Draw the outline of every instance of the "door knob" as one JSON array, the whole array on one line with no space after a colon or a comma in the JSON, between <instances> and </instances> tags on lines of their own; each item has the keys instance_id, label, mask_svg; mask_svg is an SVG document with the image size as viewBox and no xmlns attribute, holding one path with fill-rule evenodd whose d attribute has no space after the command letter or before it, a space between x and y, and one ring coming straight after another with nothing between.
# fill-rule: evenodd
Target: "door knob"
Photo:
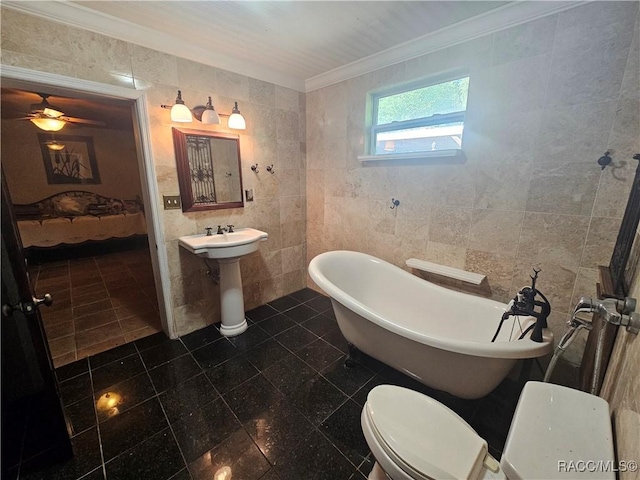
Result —
<instances>
[{"instance_id":1,"label":"door knob","mask_svg":"<svg viewBox=\"0 0 640 480\"><path fill-rule=\"evenodd\" d=\"M36 307L42 304L46 306L51 306L53 303L53 299L51 294L45 293L42 298L38 298L33 296L31 302L21 302L17 304L13 305L6 304L2 305L2 313L7 317L11 315L14 310L19 310L26 314L31 314L35 311Z\"/></svg>"},{"instance_id":2,"label":"door knob","mask_svg":"<svg viewBox=\"0 0 640 480\"><path fill-rule=\"evenodd\" d=\"M38 298L34 296L33 297L33 302L34 306L37 306L43 304L46 306L51 306L53 303L53 299L51 294L49 293L45 293L42 298Z\"/></svg>"}]
</instances>

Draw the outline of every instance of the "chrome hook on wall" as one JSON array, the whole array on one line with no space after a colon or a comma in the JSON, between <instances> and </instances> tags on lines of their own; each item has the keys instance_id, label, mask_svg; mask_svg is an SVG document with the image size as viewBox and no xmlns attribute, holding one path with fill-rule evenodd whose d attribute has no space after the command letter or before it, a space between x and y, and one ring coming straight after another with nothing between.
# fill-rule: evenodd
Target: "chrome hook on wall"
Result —
<instances>
[{"instance_id":1,"label":"chrome hook on wall","mask_svg":"<svg viewBox=\"0 0 640 480\"><path fill-rule=\"evenodd\" d=\"M251 165L251 169L254 173L258 173L259 172L258 167L258 163Z\"/></svg>"},{"instance_id":2,"label":"chrome hook on wall","mask_svg":"<svg viewBox=\"0 0 640 480\"><path fill-rule=\"evenodd\" d=\"M266 170L272 174L274 174L275 173L273 164L272 164L268 166L267 165Z\"/></svg>"},{"instance_id":3,"label":"chrome hook on wall","mask_svg":"<svg viewBox=\"0 0 640 480\"><path fill-rule=\"evenodd\" d=\"M395 209L398 205L399 207L400 201L394 198L393 197L391 201L392 203L390 209Z\"/></svg>"}]
</instances>

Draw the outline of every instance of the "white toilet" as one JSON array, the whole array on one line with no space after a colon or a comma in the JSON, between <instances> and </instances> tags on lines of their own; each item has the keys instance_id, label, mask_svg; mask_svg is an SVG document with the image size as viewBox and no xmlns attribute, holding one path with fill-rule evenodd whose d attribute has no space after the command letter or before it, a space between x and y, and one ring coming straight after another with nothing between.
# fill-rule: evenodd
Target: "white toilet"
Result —
<instances>
[{"instance_id":1,"label":"white toilet","mask_svg":"<svg viewBox=\"0 0 640 480\"><path fill-rule=\"evenodd\" d=\"M488 444L457 414L432 398L408 389L389 385L376 386L369 394L360 417L365 438L377 461L368 480L487 479L570 479L574 478L615 479L613 439L608 403L601 398L576 390L557 385L538 382L528 382L522 391L510 428L500 464L488 454Z\"/></svg>"}]
</instances>

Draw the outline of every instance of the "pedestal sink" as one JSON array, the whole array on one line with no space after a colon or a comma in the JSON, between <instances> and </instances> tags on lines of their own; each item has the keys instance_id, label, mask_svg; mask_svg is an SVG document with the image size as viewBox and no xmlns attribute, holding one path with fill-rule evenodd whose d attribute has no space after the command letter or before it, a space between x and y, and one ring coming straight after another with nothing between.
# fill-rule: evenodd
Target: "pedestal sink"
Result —
<instances>
[{"instance_id":1,"label":"pedestal sink","mask_svg":"<svg viewBox=\"0 0 640 480\"><path fill-rule=\"evenodd\" d=\"M239 260L243 256L259 250L259 242L268 240L268 233L251 228L242 228L231 232L210 235L202 234L179 237L179 245L194 254L204 258L216 259L220 267L221 326L219 331L226 336L234 336L243 333L247 328L247 324L244 314L244 306L243 293Z\"/></svg>"}]
</instances>

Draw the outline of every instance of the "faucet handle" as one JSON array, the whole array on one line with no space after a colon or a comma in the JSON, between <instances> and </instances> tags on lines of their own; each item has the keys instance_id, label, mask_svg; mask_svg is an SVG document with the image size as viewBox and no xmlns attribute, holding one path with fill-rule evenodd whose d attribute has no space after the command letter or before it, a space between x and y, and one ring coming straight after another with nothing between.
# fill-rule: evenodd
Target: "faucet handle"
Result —
<instances>
[{"instance_id":1,"label":"faucet handle","mask_svg":"<svg viewBox=\"0 0 640 480\"><path fill-rule=\"evenodd\" d=\"M222 228L221 229L221 225L218 225L217 228L217 234L223 234L224 232Z\"/></svg>"},{"instance_id":2,"label":"faucet handle","mask_svg":"<svg viewBox=\"0 0 640 480\"><path fill-rule=\"evenodd\" d=\"M212 229L214 228L210 227L205 227L206 236L211 236L212 234Z\"/></svg>"},{"instance_id":3,"label":"faucet handle","mask_svg":"<svg viewBox=\"0 0 640 480\"><path fill-rule=\"evenodd\" d=\"M230 233L233 233L234 231L233 229L234 225L227 225L228 229L229 234Z\"/></svg>"}]
</instances>

